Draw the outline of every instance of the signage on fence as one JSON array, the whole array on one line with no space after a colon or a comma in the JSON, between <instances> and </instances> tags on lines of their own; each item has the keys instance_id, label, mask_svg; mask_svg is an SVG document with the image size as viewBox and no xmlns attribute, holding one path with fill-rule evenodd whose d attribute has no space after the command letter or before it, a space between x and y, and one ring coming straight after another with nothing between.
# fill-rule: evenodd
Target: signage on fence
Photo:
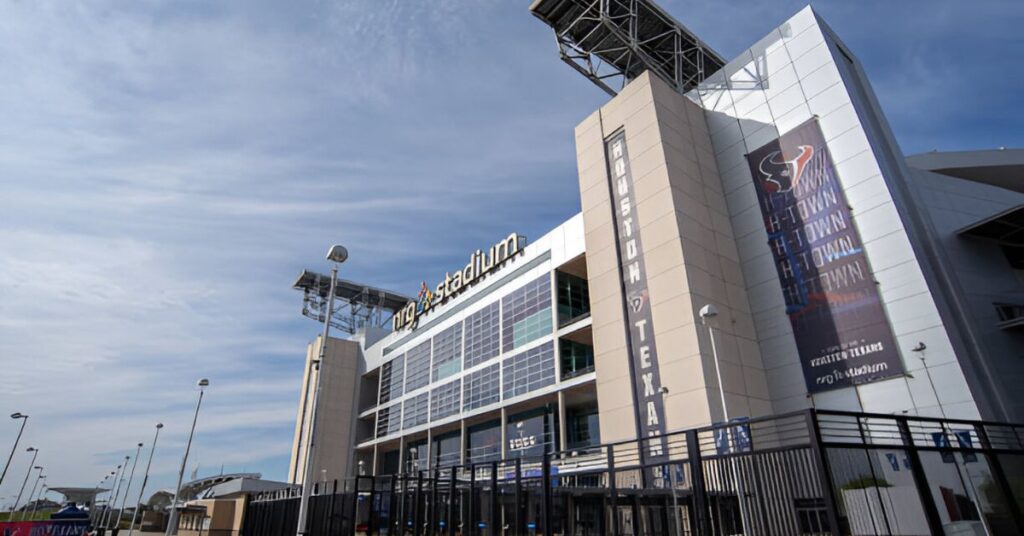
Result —
<instances>
[{"instance_id":1,"label":"signage on fence","mask_svg":"<svg viewBox=\"0 0 1024 536\"><path fill-rule=\"evenodd\" d=\"M714 430L714 435L716 450L719 455L748 452L752 451L752 443L750 426L746 417L741 417L730 420L730 423L737 423L729 426L723 426Z\"/></svg>"}]
</instances>

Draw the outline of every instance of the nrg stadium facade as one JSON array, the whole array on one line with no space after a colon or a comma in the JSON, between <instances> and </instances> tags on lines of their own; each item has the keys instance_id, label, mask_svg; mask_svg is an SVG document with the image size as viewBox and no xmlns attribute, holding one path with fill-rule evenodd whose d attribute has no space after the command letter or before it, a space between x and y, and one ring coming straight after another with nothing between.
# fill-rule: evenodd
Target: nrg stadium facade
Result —
<instances>
[{"instance_id":1,"label":"nrg stadium facade","mask_svg":"<svg viewBox=\"0 0 1024 536\"><path fill-rule=\"evenodd\" d=\"M515 232L461 259L423 284L418 298L396 309L390 330L366 328L349 340L329 339L320 371L307 373L292 455L293 482L331 481L356 501L347 531L384 534L855 534L1018 534L1024 505L1024 429L1003 423L1024 422L1024 254L1024 150L902 155L857 58L809 6L727 62L654 4L646 1L536 0L529 10L554 30L561 58L612 96L575 128L581 213L529 243ZM319 415L311 478L303 474L311 415ZM315 411L304 410L318 376L322 391ZM319 354L320 339L310 344L308 362Z\"/></svg>"}]
</instances>

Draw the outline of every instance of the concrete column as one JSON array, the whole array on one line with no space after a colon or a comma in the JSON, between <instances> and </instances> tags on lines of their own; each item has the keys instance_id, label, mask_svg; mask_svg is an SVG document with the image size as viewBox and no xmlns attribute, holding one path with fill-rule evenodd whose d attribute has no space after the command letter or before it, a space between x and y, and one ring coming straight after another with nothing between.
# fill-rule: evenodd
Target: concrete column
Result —
<instances>
[{"instance_id":1,"label":"concrete column","mask_svg":"<svg viewBox=\"0 0 1024 536\"><path fill-rule=\"evenodd\" d=\"M507 441L507 431L506 427L507 419L507 412L505 407L502 407L500 411L500 416L501 422L500 426L501 438L501 458L506 459L508 454Z\"/></svg>"},{"instance_id":2,"label":"concrete column","mask_svg":"<svg viewBox=\"0 0 1024 536\"><path fill-rule=\"evenodd\" d=\"M565 395L563 391L557 392L558 398L557 410L558 414L558 424L559 444L561 449L567 449L567 419L565 399Z\"/></svg>"}]
</instances>

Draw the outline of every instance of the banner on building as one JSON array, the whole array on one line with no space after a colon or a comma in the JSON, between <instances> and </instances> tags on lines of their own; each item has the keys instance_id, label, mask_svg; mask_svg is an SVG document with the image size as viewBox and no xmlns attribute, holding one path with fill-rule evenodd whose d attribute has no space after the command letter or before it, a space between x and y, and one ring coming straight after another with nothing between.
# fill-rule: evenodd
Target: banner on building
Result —
<instances>
[{"instance_id":1,"label":"banner on building","mask_svg":"<svg viewBox=\"0 0 1024 536\"><path fill-rule=\"evenodd\" d=\"M768 237L803 369L808 391L812 393L867 383L904 374L903 366L843 190L838 180L834 164L817 120L813 119L749 154L748 158Z\"/></svg>"},{"instance_id":2,"label":"banner on building","mask_svg":"<svg viewBox=\"0 0 1024 536\"><path fill-rule=\"evenodd\" d=\"M665 416L658 357L649 299L643 247L640 236L635 192L624 131L619 131L606 140L606 155L609 174L612 212L615 225L620 274L625 300L625 314L630 363L633 380L633 391L639 439L658 437L643 443L645 461L656 461L665 457Z\"/></svg>"}]
</instances>

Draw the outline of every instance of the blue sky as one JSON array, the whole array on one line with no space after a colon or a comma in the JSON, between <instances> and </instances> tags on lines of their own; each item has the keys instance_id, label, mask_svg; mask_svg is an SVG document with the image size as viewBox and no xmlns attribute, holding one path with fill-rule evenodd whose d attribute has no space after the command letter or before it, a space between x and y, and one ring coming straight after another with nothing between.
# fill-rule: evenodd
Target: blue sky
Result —
<instances>
[{"instance_id":1,"label":"blue sky","mask_svg":"<svg viewBox=\"0 0 1024 536\"><path fill-rule=\"evenodd\" d=\"M527 13L527 0L371 1L0 1L0 355L5 389L0 393L0 411L33 415L21 446L36 445L53 485L93 485L141 440L149 444L155 422L166 423L154 463L154 489L171 487L184 445L198 376L211 379L188 472L257 471L281 480L286 474L305 345L318 328L300 315L301 296L289 287L302 268L326 269L322 256L330 243L343 242L351 251L342 276L407 293L512 230L536 238L579 210L572 128L608 97L558 60L549 30ZM834 2L814 5L863 62L904 152L1024 146L1021 106L1024 6L1021 2ZM801 8L801 1L665 2L664 7L727 58L732 57ZM29 459L20 452L0 493L0 506L16 491ZM0 423L0 451L5 452L18 430L6 419Z\"/></svg>"}]
</instances>

